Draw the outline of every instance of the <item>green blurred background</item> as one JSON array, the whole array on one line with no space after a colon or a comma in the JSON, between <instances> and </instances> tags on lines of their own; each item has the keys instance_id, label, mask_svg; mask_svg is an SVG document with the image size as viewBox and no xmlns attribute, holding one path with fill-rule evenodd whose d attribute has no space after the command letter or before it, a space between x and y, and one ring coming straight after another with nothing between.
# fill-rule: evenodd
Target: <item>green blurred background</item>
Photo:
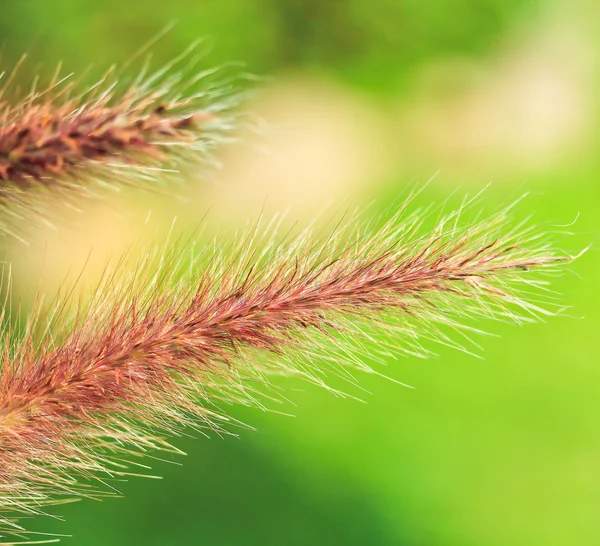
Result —
<instances>
[{"instance_id":1,"label":"green blurred background","mask_svg":"<svg viewBox=\"0 0 600 546\"><path fill-rule=\"evenodd\" d=\"M123 63L171 21L177 24L152 50L158 66L199 38L207 38L206 66L241 60L249 72L264 76L261 92L246 107L262 127L219 153L224 169L191 176L182 197L154 198L132 193L120 197L121 215L94 204L70 226L38 234L33 246L14 249L15 276L24 291L28 278L36 289L41 260L49 291L93 246L98 264L132 237L150 207L157 225L178 214L185 230L210 207L214 230L222 230L258 213L266 200L269 213L290 208L289 217L305 224L328 202L376 203L381 208L411 185L437 175L418 200L439 202L456 190L473 193L492 182L483 199L488 209L526 191L534 194L520 209L542 225L566 225L580 214L563 246L573 252L594 241L600 230L600 8L588 0L129 0L3 0L0 22L3 70L10 68L24 51L30 58L19 77L25 82L31 73L50 73L60 60L66 72L81 72L90 66L98 75L111 63ZM240 437L180 438L174 443L189 455L151 465L162 480L139 479L118 485L125 498L82 502L53 510L67 521L37 519L29 527L73 536L65 544L106 545L394 545L417 546L600 545L600 377L598 332L600 328L600 257L597 244L555 284L573 315L530 326L488 324L483 327L499 336L482 339L484 360L440 348L438 359L391 361L386 373L417 388L411 391L372 375L361 378L365 404L284 380L292 402L273 408L295 416L232 407L231 413L259 431L240 431Z\"/></svg>"}]
</instances>

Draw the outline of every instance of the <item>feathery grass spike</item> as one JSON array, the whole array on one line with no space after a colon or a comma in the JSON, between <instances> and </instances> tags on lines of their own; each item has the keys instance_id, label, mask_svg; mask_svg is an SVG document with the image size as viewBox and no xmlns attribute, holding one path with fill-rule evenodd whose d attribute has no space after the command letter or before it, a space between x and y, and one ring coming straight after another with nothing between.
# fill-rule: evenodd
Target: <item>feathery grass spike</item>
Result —
<instances>
[{"instance_id":1,"label":"feathery grass spike","mask_svg":"<svg viewBox=\"0 0 600 546\"><path fill-rule=\"evenodd\" d=\"M103 186L141 185L147 188L156 188L169 172L178 171L182 161L207 161L215 147L230 136L235 116L234 109L243 96L222 69L199 71L195 68L202 55L195 56L191 48L155 73L149 73L147 66L134 81L127 85L118 82L122 77L112 68L97 82L82 92L76 91L82 84L57 74L44 89L33 88L28 95L13 102L6 98L13 86L19 64L0 91L0 229L15 234L7 218L23 215L25 209L30 212L29 217L51 208L45 201L57 202L76 194L92 194Z\"/></svg>"},{"instance_id":2,"label":"feathery grass spike","mask_svg":"<svg viewBox=\"0 0 600 546\"><path fill-rule=\"evenodd\" d=\"M231 403L262 404L265 397L278 398L271 381L274 375L296 376L326 387L332 373L353 381L352 370L378 373L360 355L363 342L371 353L427 356L431 341L469 350L469 341L485 318L523 322L560 310L536 301L548 281L543 277L571 258L555 252L539 233L511 219L510 207L483 221L465 222L463 210L444 216L424 235L423 221L433 213L421 210L409 215L404 208L382 227L358 229L354 219L344 228L337 226L325 239L306 233L277 242L257 225L228 244L219 240L194 255L172 246L149 253L132 268L124 262L108 272L90 301L69 320L66 304L54 310L53 316L32 318L21 337L4 328L0 393L0 512L6 532L19 533L17 514L41 513L48 504L67 499L111 494L111 479L128 474L140 464L134 457L156 450L175 450L163 437L190 426L220 431L229 427L223 407Z\"/></svg>"}]
</instances>

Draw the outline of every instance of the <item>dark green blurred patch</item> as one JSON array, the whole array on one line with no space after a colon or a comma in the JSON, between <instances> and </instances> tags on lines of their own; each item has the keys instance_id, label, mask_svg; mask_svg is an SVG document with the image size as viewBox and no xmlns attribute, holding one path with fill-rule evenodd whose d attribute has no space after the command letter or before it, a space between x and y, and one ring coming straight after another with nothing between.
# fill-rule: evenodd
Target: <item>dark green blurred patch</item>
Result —
<instances>
[{"instance_id":1,"label":"dark green blurred patch","mask_svg":"<svg viewBox=\"0 0 600 546\"><path fill-rule=\"evenodd\" d=\"M66 506L59 511L67 521L37 520L35 526L44 532L73 533L73 540L65 540L65 544L107 545L153 545L160 546L180 544L228 545L233 544L256 545L316 545L343 544L348 545L389 544L390 532L377 512L377 498L362 489L330 464L320 468L310 464L291 464L287 456L289 446L270 442L267 451L264 443L244 433L242 439L231 438L206 440L188 439L177 442L190 456L182 460L184 467L159 462L153 465L153 471L165 478L157 483L136 479L119 487L126 497L99 503L84 502Z\"/></svg>"},{"instance_id":2,"label":"dark green blurred patch","mask_svg":"<svg viewBox=\"0 0 600 546\"><path fill-rule=\"evenodd\" d=\"M351 82L377 91L398 89L409 82L414 69L423 62L450 55L474 56L490 52L507 31L523 18L533 17L539 10L539 0L445 0L433 3L410 0L307 0L183 0L134 2L83 0L9 0L4 3L0 28L10 58L27 52L50 71L57 60L65 60L67 69L81 70L92 62L101 66L125 61L145 43L171 22L178 23L154 51L158 61L165 62L197 39L206 37L215 43L208 61L218 64L234 60L245 62L250 70L260 73L301 69L336 74Z\"/></svg>"}]
</instances>

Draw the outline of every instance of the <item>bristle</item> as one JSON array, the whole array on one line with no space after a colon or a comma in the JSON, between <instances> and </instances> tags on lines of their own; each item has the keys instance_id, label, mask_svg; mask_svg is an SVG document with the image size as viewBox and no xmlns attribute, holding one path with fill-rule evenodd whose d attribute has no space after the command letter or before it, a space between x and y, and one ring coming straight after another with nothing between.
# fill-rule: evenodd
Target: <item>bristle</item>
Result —
<instances>
[{"instance_id":1,"label":"bristle","mask_svg":"<svg viewBox=\"0 0 600 546\"><path fill-rule=\"evenodd\" d=\"M276 244L268 242L259 228L249 230L230 245L223 243L194 256L179 249L151 251L129 274L123 265L108 275L88 305L72 321L58 311L39 336L40 318L31 321L26 340L5 335L0 398L0 513L41 512L46 504L65 498L106 494L107 489L80 485L79 477L103 480L129 472L123 459L157 449L172 449L161 436L188 426L227 431L227 418L219 408L220 401L256 404L269 397L272 378L277 375L297 376L326 387L330 373L350 377L352 369L373 370L360 356L360 344L379 331L377 348L383 353L425 356L431 352L426 339L468 350L465 339L476 330L472 319L526 321L555 311L537 303L531 292L545 287L539 273L550 272L571 258L555 253L533 230L512 222L507 209L482 222L460 225L463 210L446 216L428 233L423 235L423 210L409 216L403 211L377 231L339 227L322 242L306 234Z\"/></svg>"}]
</instances>

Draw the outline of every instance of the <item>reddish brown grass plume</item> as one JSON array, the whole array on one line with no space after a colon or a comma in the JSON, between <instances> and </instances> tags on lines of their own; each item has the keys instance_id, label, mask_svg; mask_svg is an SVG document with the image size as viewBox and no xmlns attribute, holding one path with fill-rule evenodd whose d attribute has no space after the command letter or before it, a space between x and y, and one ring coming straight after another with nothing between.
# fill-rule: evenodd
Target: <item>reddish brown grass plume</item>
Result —
<instances>
[{"instance_id":1,"label":"reddish brown grass plume","mask_svg":"<svg viewBox=\"0 0 600 546\"><path fill-rule=\"evenodd\" d=\"M199 58L193 56L193 47L153 74L146 65L138 77L127 85L115 67L81 93L82 84L69 76L61 77L59 70L47 85L36 85L29 94L16 100L9 100L21 62L0 89L0 230L22 238L10 220L25 216L28 220L41 216L46 219L62 200L72 201L74 196L96 194L101 188L131 185L157 190L170 174L178 172L183 161L210 161L215 147L230 137L236 115L234 107L242 100L242 93L234 83L235 77L225 75L225 68L192 72Z\"/></svg>"},{"instance_id":2,"label":"reddish brown grass plume","mask_svg":"<svg viewBox=\"0 0 600 546\"><path fill-rule=\"evenodd\" d=\"M270 382L275 375L297 376L326 387L328 375L337 374L352 380L352 369L379 373L360 359L362 343L368 343L367 351L423 356L431 352L424 339L469 350L469 339L484 318L525 322L553 312L551 307L538 305L533 294L545 290L544 273L550 273L570 257L555 253L532 229L513 221L507 208L484 221L461 223L465 207L456 212L444 216L425 233L421 224L432 214L419 209L409 216L404 208L380 229L336 227L325 239L305 233L276 243L258 226L230 242L218 241L193 254L184 246L152 251L131 269L122 264L108 273L90 301L71 318L63 306L50 317L32 318L21 337L5 331L0 398L0 508L6 532L19 533L19 524L10 514L43 512L44 505L66 499L109 493L108 489L94 487L89 478L105 480L130 473L136 455L157 449L173 449L162 437L188 426L229 431L223 403L261 404L274 396Z\"/></svg>"}]
</instances>

